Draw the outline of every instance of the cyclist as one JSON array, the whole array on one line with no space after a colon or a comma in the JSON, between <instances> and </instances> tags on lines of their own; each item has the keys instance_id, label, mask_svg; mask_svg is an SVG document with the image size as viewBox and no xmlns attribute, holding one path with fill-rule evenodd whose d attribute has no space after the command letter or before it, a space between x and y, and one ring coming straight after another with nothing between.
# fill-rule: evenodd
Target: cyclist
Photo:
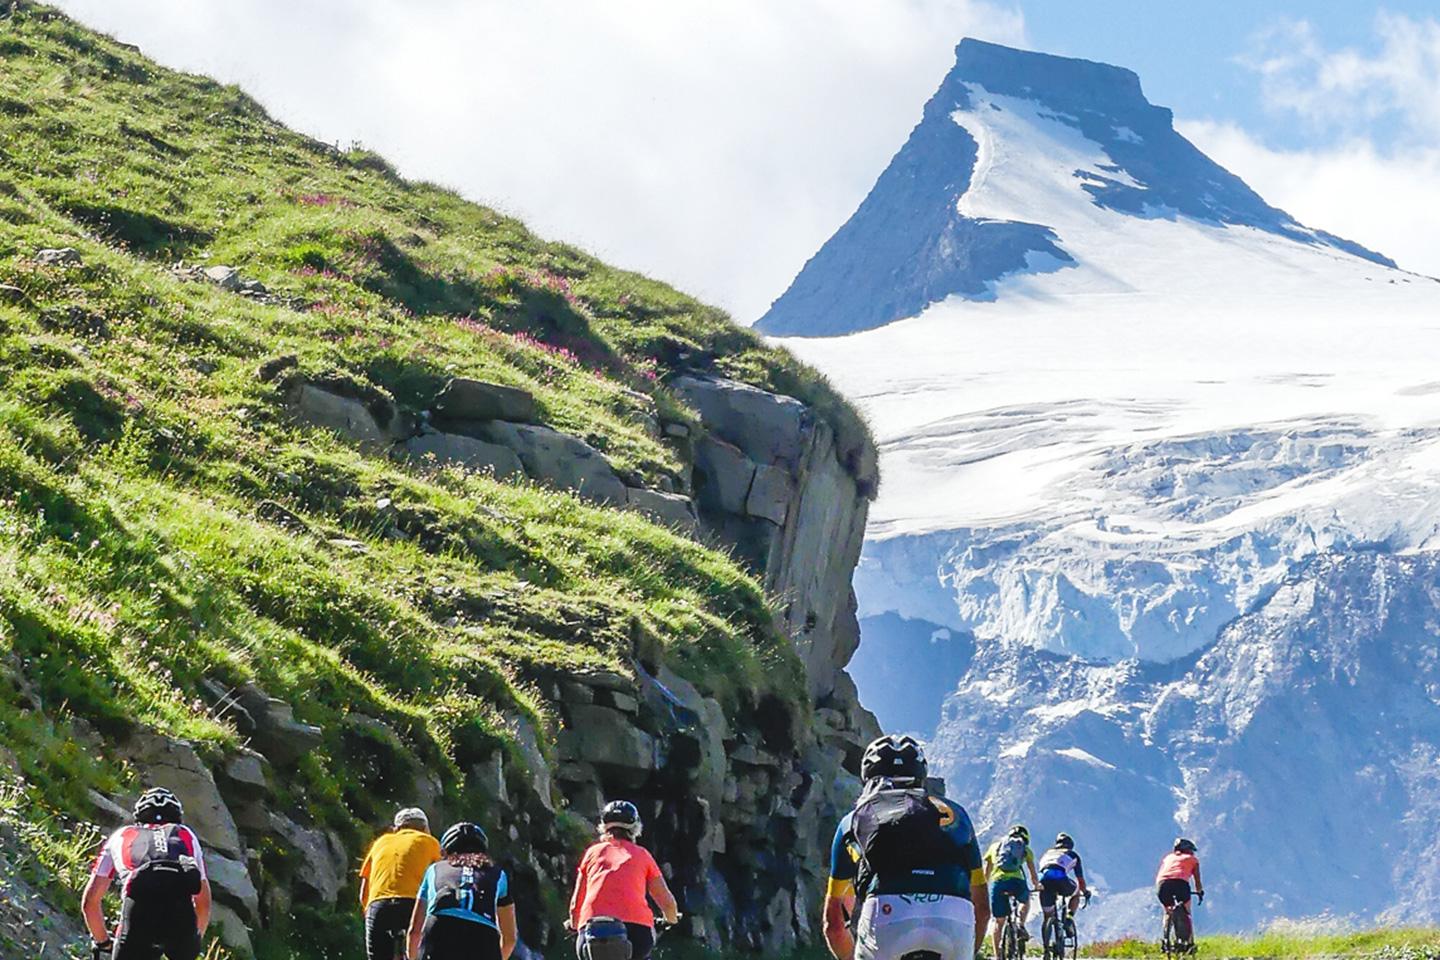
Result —
<instances>
[{"instance_id":1,"label":"cyclist","mask_svg":"<svg viewBox=\"0 0 1440 960\"><path fill-rule=\"evenodd\" d=\"M678 923L678 904L652 854L637 843L644 830L638 808L630 801L616 800L604 806L598 827L599 839L586 850L578 866L569 919L571 928L577 932L577 953L582 960L605 960L619 955L644 960L650 956L655 944L654 916L646 896L654 900L667 924Z\"/></svg>"},{"instance_id":2,"label":"cyclist","mask_svg":"<svg viewBox=\"0 0 1440 960\"><path fill-rule=\"evenodd\" d=\"M183 824L183 807L174 793L164 788L151 788L141 795L133 807L134 823L117 830L105 841L82 894L82 913L97 952L113 951L114 960L152 960L162 955L170 960L194 960L199 955L203 933L208 925L211 911L211 893L200 844L194 832ZM112 943L103 915L103 898L117 877L121 886L122 906L118 930Z\"/></svg>"},{"instance_id":3,"label":"cyclist","mask_svg":"<svg viewBox=\"0 0 1440 960\"><path fill-rule=\"evenodd\" d=\"M1039 896L1042 909L1047 921L1054 917L1056 901L1061 897L1069 897L1068 911L1073 916L1077 910L1082 894L1087 904L1091 897L1085 878L1081 858L1075 851L1075 843L1071 836L1063 832L1058 834L1052 847L1043 854L1039 863Z\"/></svg>"},{"instance_id":4,"label":"cyclist","mask_svg":"<svg viewBox=\"0 0 1440 960\"><path fill-rule=\"evenodd\" d=\"M364 917L367 960L394 960L412 916L415 898L427 869L442 858L440 844L430 833L428 818L422 809L412 807L399 810L393 820L393 831L382 835L373 843L360 868L359 900Z\"/></svg>"},{"instance_id":5,"label":"cyclist","mask_svg":"<svg viewBox=\"0 0 1440 960\"><path fill-rule=\"evenodd\" d=\"M429 866L418 889L409 928L407 956L414 960L509 960L517 942L516 914L507 874L488 856L488 836L477 824L459 821L448 829L439 841L443 859Z\"/></svg>"},{"instance_id":6,"label":"cyclist","mask_svg":"<svg viewBox=\"0 0 1440 960\"><path fill-rule=\"evenodd\" d=\"M883 736L869 745L861 759L862 792L855 808L839 822L832 847L830 874L823 906L823 929L828 948L836 960L893 960L915 951L933 952L942 960L972 960L979 950L989 918L982 858L970 818L961 806L943 797L926 795L925 785L928 767L921 745L909 736Z\"/></svg>"},{"instance_id":7,"label":"cyclist","mask_svg":"<svg viewBox=\"0 0 1440 960\"><path fill-rule=\"evenodd\" d=\"M1193 915L1190 905L1192 892L1191 881L1193 877L1195 896L1203 903L1204 892L1197 852L1197 846L1189 839L1182 837L1175 839L1171 852L1162 859L1156 878L1156 896L1169 914L1178 905L1182 907L1189 921L1190 935L1193 942Z\"/></svg>"},{"instance_id":8,"label":"cyclist","mask_svg":"<svg viewBox=\"0 0 1440 960\"><path fill-rule=\"evenodd\" d=\"M985 853L984 862L986 877L990 887L990 901L992 917L992 938L996 957L1001 956L1001 941L1004 923L1009 914L1009 899L1012 895L1019 904L1018 922L1021 940L1029 940L1029 935L1025 925L1028 920L1030 889L1026 884L1025 873L1028 868L1033 889L1040 887L1034 855L1029 845L1030 835L1025 825L1015 824L1005 836L997 840Z\"/></svg>"}]
</instances>

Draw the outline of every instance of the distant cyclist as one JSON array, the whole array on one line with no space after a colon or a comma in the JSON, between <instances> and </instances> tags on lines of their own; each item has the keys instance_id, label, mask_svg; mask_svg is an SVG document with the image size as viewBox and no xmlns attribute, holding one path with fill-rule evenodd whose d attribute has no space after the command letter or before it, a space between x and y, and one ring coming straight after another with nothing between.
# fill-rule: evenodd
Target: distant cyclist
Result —
<instances>
[{"instance_id":1,"label":"distant cyclist","mask_svg":"<svg viewBox=\"0 0 1440 960\"><path fill-rule=\"evenodd\" d=\"M1029 934L1025 927L1029 911L1030 888L1026 883L1027 869L1034 889L1039 887L1035 857L1029 845L1030 835L1026 826L1017 824L1011 827L1008 833L989 847L984 856L985 873L990 890L990 903L993 920L992 939L996 957L1001 956L1001 939L1005 920L1009 915L1009 898L1013 896L1019 905L1018 920L1021 940L1028 940Z\"/></svg>"},{"instance_id":2,"label":"distant cyclist","mask_svg":"<svg viewBox=\"0 0 1440 960\"><path fill-rule=\"evenodd\" d=\"M429 832L428 818L422 810L412 807L399 810L393 820L393 831L383 835L373 843L360 868L359 900L364 916L367 960L394 960L397 950L397 938L402 946L414 908L416 896L428 868L442 858L440 844Z\"/></svg>"},{"instance_id":3,"label":"distant cyclist","mask_svg":"<svg viewBox=\"0 0 1440 960\"><path fill-rule=\"evenodd\" d=\"M477 824L462 821L449 827L439 842L444 858L429 867L418 890L409 927L407 956L415 960L509 960L517 942L516 914L507 874L488 855L488 837Z\"/></svg>"},{"instance_id":4,"label":"distant cyclist","mask_svg":"<svg viewBox=\"0 0 1440 960\"><path fill-rule=\"evenodd\" d=\"M1193 917L1190 905L1192 893L1191 883L1193 878L1195 896L1203 903L1204 891L1196 845L1190 840L1181 836L1174 841L1172 851L1163 858L1156 876L1156 896L1169 913L1179 905L1187 915L1188 924L1193 940Z\"/></svg>"},{"instance_id":5,"label":"distant cyclist","mask_svg":"<svg viewBox=\"0 0 1440 960\"><path fill-rule=\"evenodd\" d=\"M182 823L184 809L175 794L162 787L145 791L133 807L134 823L116 830L105 842L82 894L82 914L97 951L112 951L112 960L158 960L162 955L170 960L194 960L200 953L201 939L210 919L211 895L200 844L194 832ZM122 902L120 923L113 944L103 916L103 898L116 878L120 882Z\"/></svg>"},{"instance_id":6,"label":"distant cyclist","mask_svg":"<svg viewBox=\"0 0 1440 960\"><path fill-rule=\"evenodd\" d=\"M1062 832L1057 836L1053 846L1042 855L1038 866L1041 907L1047 919L1054 917L1056 901L1062 897L1069 897L1068 909L1071 915L1075 915L1082 895L1088 903L1091 895L1088 889L1080 856L1075 851L1075 841L1067 834Z\"/></svg>"},{"instance_id":7,"label":"distant cyclist","mask_svg":"<svg viewBox=\"0 0 1440 960\"><path fill-rule=\"evenodd\" d=\"M598 828L600 838L586 850L577 869L576 882L570 905L570 927L577 932L577 954L583 960L647 960L655 945L654 915L647 898L652 899L668 924L679 922L678 905L654 857L637 843L644 829L637 806L625 800L609 802L603 809Z\"/></svg>"},{"instance_id":8,"label":"distant cyclist","mask_svg":"<svg viewBox=\"0 0 1440 960\"><path fill-rule=\"evenodd\" d=\"M862 793L854 810L839 822L832 847L830 874L823 909L824 936L830 951L837 960L894 960L918 950L934 953L942 960L971 960L978 953L989 918L982 858L970 818L961 805L926 792L927 763L920 743L908 736L884 736L870 744L861 758Z\"/></svg>"}]
</instances>

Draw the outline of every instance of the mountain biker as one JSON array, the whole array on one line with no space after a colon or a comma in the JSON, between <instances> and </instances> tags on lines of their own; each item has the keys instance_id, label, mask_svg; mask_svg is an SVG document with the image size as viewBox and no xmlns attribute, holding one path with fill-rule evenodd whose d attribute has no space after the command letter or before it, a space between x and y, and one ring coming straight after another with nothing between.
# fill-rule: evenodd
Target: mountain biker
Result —
<instances>
[{"instance_id":1,"label":"mountain biker","mask_svg":"<svg viewBox=\"0 0 1440 960\"><path fill-rule=\"evenodd\" d=\"M439 843L444 858L428 867L417 892L409 927L407 956L414 960L509 960L517 942L516 914L507 874L488 855L488 838L483 829L471 822L458 822L446 830Z\"/></svg>"},{"instance_id":2,"label":"mountain biker","mask_svg":"<svg viewBox=\"0 0 1440 960\"><path fill-rule=\"evenodd\" d=\"M1088 889L1080 856L1076 853L1074 840L1066 832L1058 834L1054 843L1042 856L1039 863L1039 885L1041 906L1047 920L1054 916L1056 903L1059 897L1070 897L1068 908L1072 917L1077 910L1082 894L1087 904L1092 896Z\"/></svg>"},{"instance_id":3,"label":"mountain biker","mask_svg":"<svg viewBox=\"0 0 1440 960\"><path fill-rule=\"evenodd\" d=\"M116 830L106 841L95 862L82 895L82 914L97 951L110 951L117 960L151 960L162 955L170 960L195 960L201 949L201 938L210 920L211 894L200 843L194 832L182 823L184 810L176 794L165 788L151 788L140 796L133 808L134 823ZM117 877L121 886L122 906L118 930L112 943L103 915L103 898Z\"/></svg>"},{"instance_id":4,"label":"mountain biker","mask_svg":"<svg viewBox=\"0 0 1440 960\"><path fill-rule=\"evenodd\" d=\"M1204 893L1196 845L1187 838L1181 837L1175 840L1171 852L1162 859L1156 878L1156 896L1169 913L1178 905L1183 908L1190 923L1191 936L1193 939L1193 915L1190 904L1192 891L1190 882L1193 877L1195 896L1203 903Z\"/></svg>"},{"instance_id":5,"label":"mountain biker","mask_svg":"<svg viewBox=\"0 0 1440 960\"><path fill-rule=\"evenodd\" d=\"M1038 889L1039 883L1034 855L1029 845L1030 835L1025 825L1015 824L1006 835L990 846L984 855L984 868L990 888L990 902L992 917L992 938L996 957L1000 957L1003 922L1009 915L1009 897L1013 896L1019 904L1018 922L1022 941L1030 938L1025 926L1028 917L1030 889L1026 884L1025 872L1028 868L1033 887Z\"/></svg>"},{"instance_id":6,"label":"mountain biker","mask_svg":"<svg viewBox=\"0 0 1440 960\"><path fill-rule=\"evenodd\" d=\"M393 831L378 838L367 853L359 872L360 881L359 898L364 917L367 960L394 960L398 939L402 943L413 912L416 895L428 868L442 858L440 843L430 834L428 819L424 811L414 807L399 809L393 820Z\"/></svg>"},{"instance_id":7,"label":"mountain biker","mask_svg":"<svg viewBox=\"0 0 1440 960\"><path fill-rule=\"evenodd\" d=\"M577 955L583 960L609 960L614 957L647 960L655 945L654 917L646 896L654 900L667 924L678 923L678 905L651 853L637 843L644 827L637 807L631 802L617 799L604 806L598 826L599 839L586 850L577 869L576 885L571 899L569 925L577 934Z\"/></svg>"},{"instance_id":8,"label":"mountain biker","mask_svg":"<svg viewBox=\"0 0 1440 960\"><path fill-rule=\"evenodd\" d=\"M830 874L822 911L825 940L835 960L893 960L913 951L933 951L942 960L972 960L979 950L989 918L982 858L970 818L961 806L943 797L926 795L925 784L928 767L921 745L909 736L883 736L868 746L861 760L862 793L855 808L839 822L832 847Z\"/></svg>"}]
</instances>

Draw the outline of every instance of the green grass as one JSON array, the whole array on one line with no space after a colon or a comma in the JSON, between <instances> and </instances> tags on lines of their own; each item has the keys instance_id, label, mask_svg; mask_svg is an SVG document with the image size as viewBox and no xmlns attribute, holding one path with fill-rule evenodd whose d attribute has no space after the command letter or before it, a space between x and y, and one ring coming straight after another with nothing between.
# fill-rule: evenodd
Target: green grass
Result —
<instances>
[{"instance_id":1,"label":"green grass","mask_svg":"<svg viewBox=\"0 0 1440 960\"><path fill-rule=\"evenodd\" d=\"M1390 960L1431 960L1440 956L1440 930L1420 928L1397 928L1329 934L1308 934L1281 927L1255 936L1214 935L1200 937L1197 943L1199 956L1203 958L1272 958L1375 957ZM1092 944L1082 949L1082 956L1119 960L1160 957L1158 943L1134 939Z\"/></svg>"},{"instance_id":2,"label":"green grass","mask_svg":"<svg viewBox=\"0 0 1440 960\"><path fill-rule=\"evenodd\" d=\"M83 853L68 826L91 815L87 790L119 795L139 784L117 745L138 726L189 738L211 757L238 743L239 733L215 711L203 684L255 681L326 732L321 749L284 773L280 806L338 830L354 850L424 767L442 774L448 800L488 817L465 772L497 750L512 752L505 715L553 724L536 688L552 674L662 659L740 715L770 695L803 709L803 672L756 580L724 553L629 514L587 505L568 495L455 470L410 468L289 421L282 383L257 377L261 362L290 354L295 376L328 380L413 413L425 408L450 376L475 376L532 390L545 423L589 439L631 483L660 484L687 471L683 449L654 437L647 413L687 423L695 418L664 385L680 372L716 372L795 396L817 408L857 458L866 428L814 372L732 324L725 315L648 278L614 269L438 186L406 182L368 151L338 151L280 127L239 90L159 67L41 5L0 0L0 454L0 762L12 754L19 773L0 788L0 819L41 825L22 834L60 903L72 907ZM262 954L319 956L350 943L335 914L299 910L292 927L261 940ZM281 299L263 304L174 274L179 261L234 265ZM564 842L564 824L527 824L518 844ZM35 251L64 245L81 251L80 267L38 264ZM280 878L293 868L284 850L261 850L265 874ZM358 716L382 720L396 736L380 739Z\"/></svg>"}]
</instances>

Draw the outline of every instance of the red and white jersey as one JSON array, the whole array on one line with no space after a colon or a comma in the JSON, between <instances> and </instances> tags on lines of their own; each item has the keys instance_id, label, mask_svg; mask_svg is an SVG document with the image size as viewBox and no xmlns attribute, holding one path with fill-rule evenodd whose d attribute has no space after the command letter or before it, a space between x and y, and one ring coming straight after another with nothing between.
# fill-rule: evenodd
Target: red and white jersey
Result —
<instances>
[{"instance_id":1,"label":"red and white jersey","mask_svg":"<svg viewBox=\"0 0 1440 960\"><path fill-rule=\"evenodd\" d=\"M119 828L107 839L92 869L92 874L101 877L119 877L122 897L128 894L128 886L134 871L147 862L158 860L178 860L182 856L194 859L202 880L206 878L204 859L198 838L190 828L181 824L135 825Z\"/></svg>"}]
</instances>

